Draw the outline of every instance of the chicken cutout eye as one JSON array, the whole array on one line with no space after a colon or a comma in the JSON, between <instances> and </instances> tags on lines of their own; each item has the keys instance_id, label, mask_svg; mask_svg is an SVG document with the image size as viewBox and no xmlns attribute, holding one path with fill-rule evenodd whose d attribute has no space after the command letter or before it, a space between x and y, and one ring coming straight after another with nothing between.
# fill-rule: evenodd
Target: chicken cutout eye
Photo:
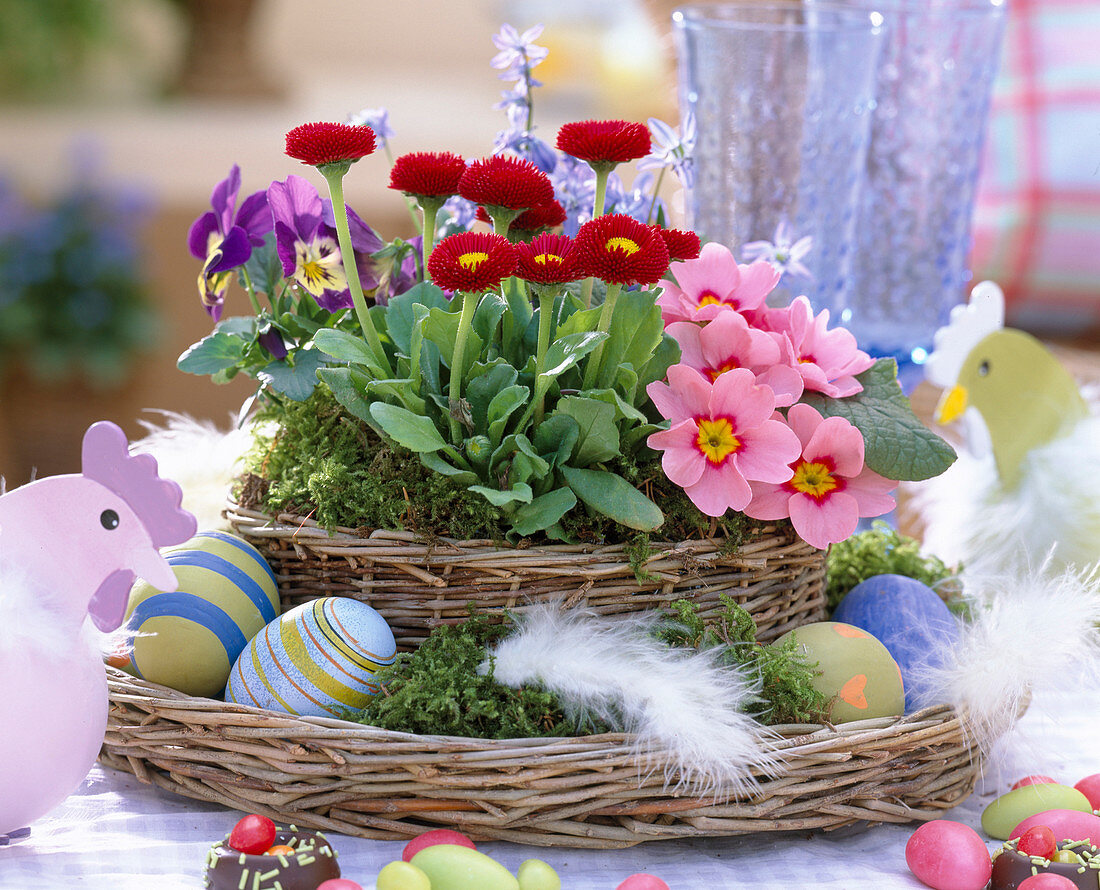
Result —
<instances>
[{"instance_id":1,"label":"chicken cutout eye","mask_svg":"<svg viewBox=\"0 0 1100 890\"><path fill-rule=\"evenodd\" d=\"M113 530L117 528L120 522L119 515L114 510L108 509L102 512L99 517L101 525L108 530Z\"/></svg>"},{"instance_id":2,"label":"chicken cutout eye","mask_svg":"<svg viewBox=\"0 0 1100 890\"><path fill-rule=\"evenodd\" d=\"M988 375L990 368L990 364L988 360L983 360L980 364L977 370L979 376L983 377Z\"/></svg>"}]
</instances>

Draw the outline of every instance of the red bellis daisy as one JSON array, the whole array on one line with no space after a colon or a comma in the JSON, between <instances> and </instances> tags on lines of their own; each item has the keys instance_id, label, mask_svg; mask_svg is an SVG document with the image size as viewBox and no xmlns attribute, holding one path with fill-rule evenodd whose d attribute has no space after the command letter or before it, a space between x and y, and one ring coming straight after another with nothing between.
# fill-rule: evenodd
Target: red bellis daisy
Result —
<instances>
[{"instance_id":1,"label":"red bellis daisy","mask_svg":"<svg viewBox=\"0 0 1100 890\"><path fill-rule=\"evenodd\" d=\"M645 125L621 120L591 120L568 123L560 127L556 144L558 149L574 157L592 164L613 165L637 159L649 154L651 146L650 133Z\"/></svg>"},{"instance_id":2,"label":"red bellis daisy","mask_svg":"<svg viewBox=\"0 0 1100 890\"><path fill-rule=\"evenodd\" d=\"M698 258L701 248L700 240L696 232L671 229L660 228L658 231L667 248L671 261L686 261Z\"/></svg>"},{"instance_id":3,"label":"red bellis daisy","mask_svg":"<svg viewBox=\"0 0 1100 890\"><path fill-rule=\"evenodd\" d=\"M397 190L414 197L445 198L458 194L458 183L466 169L465 161L461 156L451 152L413 152L398 157L391 168L389 188Z\"/></svg>"},{"instance_id":4,"label":"red bellis daisy","mask_svg":"<svg viewBox=\"0 0 1100 890\"><path fill-rule=\"evenodd\" d=\"M315 122L300 125L287 133L285 139L285 150L287 155L309 165L315 166L357 160L372 153L376 148L375 133L368 127L326 122Z\"/></svg>"},{"instance_id":5,"label":"red bellis daisy","mask_svg":"<svg viewBox=\"0 0 1100 890\"><path fill-rule=\"evenodd\" d=\"M508 210L524 210L541 205L548 204L554 200L553 188L548 177L532 163L524 159L496 155L470 164L462 175L459 184L459 195L473 202L491 208L504 208Z\"/></svg>"},{"instance_id":6,"label":"red bellis daisy","mask_svg":"<svg viewBox=\"0 0 1100 890\"><path fill-rule=\"evenodd\" d=\"M516 266L517 259L515 247L505 238L496 234L477 232L463 232L448 236L436 245L428 262L428 271L435 284L442 288L453 291L483 292L498 286L503 279L511 275Z\"/></svg>"},{"instance_id":7,"label":"red bellis daisy","mask_svg":"<svg viewBox=\"0 0 1100 890\"><path fill-rule=\"evenodd\" d=\"M524 235L529 237L543 229L555 228L565 222L567 215L561 204L555 200L549 204L536 206L522 212L510 223L509 230L509 236ZM478 206L476 213L476 220L492 225L492 219L483 207Z\"/></svg>"},{"instance_id":8,"label":"red bellis daisy","mask_svg":"<svg viewBox=\"0 0 1100 890\"><path fill-rule=\"evenodd\" d=\"M547 285L562 284L577 280L583 276L572 261L573 241L566 236L546 232L537 236L529 243L520 242L515 245L517 257L516 275L534 284Z\"/></svg>"},{"instance_id":9,"label":"red bellis daisy","mask_svg":"<svg viewBox=\"0 0 1100 890\"><path fill-rule=\"evenodd\" d=\"M669 264L669 252L656 227L645 225L626 215L614 214L600 217L583 224L577 234L574 246L576 262L582 274L597 277L610 284L630 285L655 283L667 271Z\"/></svg>"}]
</instances>

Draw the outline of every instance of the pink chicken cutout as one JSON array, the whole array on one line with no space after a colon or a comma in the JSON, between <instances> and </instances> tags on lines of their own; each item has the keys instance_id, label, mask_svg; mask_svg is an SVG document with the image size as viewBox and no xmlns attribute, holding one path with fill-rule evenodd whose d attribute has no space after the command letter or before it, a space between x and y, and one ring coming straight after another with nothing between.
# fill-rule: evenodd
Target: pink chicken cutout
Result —
<instances>
[{"instance_id":1,"label":"pink chicken cutout","mask_svg":"<svg viewBox=\"0 0 1100 890\"><path fill-rule=\"evenodd\" d=\"M177 579L158 549L187 541L197 531L194 516L181 509L180 486L158 476L156 460L149 455L129 456L126 435L113 423L99 421L87 430L82 445L82 473L43 478L0 496L0 684L4 689L4 707L0 712L0 839L47 813L78 786L97 757L106 727L108 704L106 676L98 643L85 618L105 633L121 626L132 584L138 576L164 591L176 590Z\"/></svg>"}]
</instances>

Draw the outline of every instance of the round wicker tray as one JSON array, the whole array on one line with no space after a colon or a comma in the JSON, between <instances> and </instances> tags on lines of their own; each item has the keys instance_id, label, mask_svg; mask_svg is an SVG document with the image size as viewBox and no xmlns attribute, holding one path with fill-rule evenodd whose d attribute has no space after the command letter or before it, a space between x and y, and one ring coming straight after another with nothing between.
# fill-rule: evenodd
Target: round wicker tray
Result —
<instances>
[{"instance_id":1,"label":"round wicker tray","mask_svg":"<svg viewBox=\"0 0 1100 890\"><path fill-rule=\"evenodd\" d=\"M326 718L299 718L179 693L108 668L111 706L101 762L178 794L268 816L277 821L375 839L401 840L438 827L455 828L475 838L590 848L621 848L652 840L795 830L832 829L858 822L902 822L936 819L971 793L978 770L978 753L969 747L957 713L944 705L901 718L862 721L837 727L799 726L776 727L781 770L750 798L692 798L665 786L660 760L639 764L627 736L619 734L505 741L403 734Z\"/></svg>"},{"instance_id":2,"label":"round wicker tray","mask_svg":"<svg viewBox=\"0 0 1100 890\"><path fill-rule=\"evenodd\" d=\"M651 544L651 554L644 562L645 579L638 581L624 545L551 545L523 548L501 548L486 540L463 541L441 538L428 540L409 532L378 530L366 537L349 528L337 528L332 534L305 517L285 513L273 516L243 508L230 499L226 514L235 531L262 552L277 577L285 609L327 595L349 596L367 602L387 620L401 649L412 649L437 625L465 620L469 602L486 612L506 608L521 612L526 604L559 601L564 609L580 605L600 615L659 609L683 597L695 602L704 618L722 611L721 594L729 595L755 618L759 640L768 641L801 624L825 619L825 554L800 539L788 524L768 524L731 552L724 552L723 539L690 540L672 544Z\"/></svg>"}]
</instances>

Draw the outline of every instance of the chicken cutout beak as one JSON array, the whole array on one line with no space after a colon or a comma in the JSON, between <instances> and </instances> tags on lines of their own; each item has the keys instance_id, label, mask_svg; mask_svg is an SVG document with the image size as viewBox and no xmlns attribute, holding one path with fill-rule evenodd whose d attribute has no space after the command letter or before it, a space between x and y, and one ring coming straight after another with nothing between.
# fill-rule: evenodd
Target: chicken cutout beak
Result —
<instances>
[{"instance_id":1,"label":"chicken cutout beak","mask_svg":"<svg viewBox=\"0 0 1100 890\"><path fill-rule=\"evenodd\" d=\"M945 391L935 410L934 419L939 425L946 425L961 416L968 406L968 391L964 386L956 384L949 390Z\"/></svg>"}]
</instances>

